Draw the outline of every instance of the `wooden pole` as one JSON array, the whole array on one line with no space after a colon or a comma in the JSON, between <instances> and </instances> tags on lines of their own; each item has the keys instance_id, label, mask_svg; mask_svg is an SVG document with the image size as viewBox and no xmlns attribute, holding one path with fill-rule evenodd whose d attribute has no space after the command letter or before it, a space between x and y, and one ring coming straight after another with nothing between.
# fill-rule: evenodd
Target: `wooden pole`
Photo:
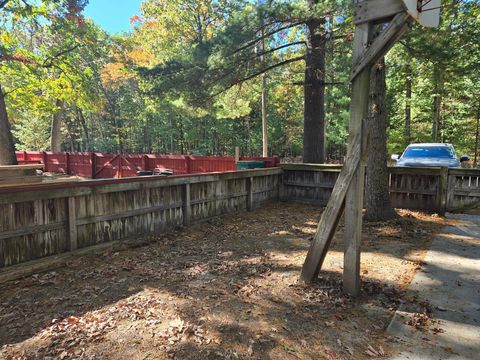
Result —
<instances>
[{"instance_id":1,"label":"wooden pole","mask_svg":"<svg viewBox=\"0 0 480 360\"><path fill-rule=\"evenodd\" d=\"M268 124L267 101L267 77L266 73L262 73L262 84L261 105L262 127L262 157L268 157ZM261 54L260 59L263 69L265 66L265 57L263 54L265 51L265 30L263 19L262 22L261 38L260 43L259 50Z\"/></svg>"},{"instance_id":2,"label":"wooden pole","mask_svg":"<svg viewBox=\"0 0 480 360\"><path fill-rule=\"evenodd\" d=\"M370 76L371 68L376 61L385 55L388 51L409 27L409 16L406 12L398 13L386 12L386 6L396 5L390 0L377 9L371 4L380 2L367 0L354 0L356 10L359 14L364 6L368 6L371 11L367 11L368 21L358 18L355 36L352 73L352 96L350 109L349 138L345 164L338 178L326 208L322 215L315 235L302 269L301 280L305 282L311 282L315 280L321 267L343 211L345 211L345 245L344 268L344 291L356 297L360 290L360 250L365 173L367 135L364 125L368 112ZM372 42L372 29L376 18L391 21ZM387 13L396 15L392 18L385 17Z\"/></svg>"},{"instance_id":3,"label":"wooden pole","mask_svg":"<svg viewBox=\"0 0 480 360\"><path fill-rule=\"evenodd\" d=\"M238 162L240 159L240 149L237 145L235 148L235 163L239 163Z\"/></svg>"},{"instance_id":4,"label":"wooden pole","mask_svg":"<svg viewBox=\"0 0 480 360\"><path fill-rule=\"evenodd\" d=\"M345 223L344 240L345 246L343 284L344 291L356 297L360 290L360 247L362 232L362 216L365 176L365 167L367 135L363 128L363 120L368 116L369 90L371 66L366 66L352 82L352 96L350 108L349 135L349 140L347 148L347 154L352 152L353 137L359 137L361 142L360 151L360 160L354 174L346 195L345 206ZM356 63L366 50L371 39L372 27L371 23L366 23L357 26L354 39L353 62Z\"/></svg>"},{"instance_id":5,"label":"wooden pole","mask_svg":"<svg viewBox=\"0 0 480 360\"><path fill-rule=\"evenodd\" d=\"M333 237L344 208L346 192L349 187L359 163L361 150L360 147L360 140L357 136L353 141L354 146L348 155L344 165L336 182L326 208L323 212L311 245L304 263L300 279L304 282L309 283L314 281L318 275Z\"/></svg>"},{"instance_id":6,"label":"wooden pole","mask_svg":"<svg viewBox=\"0 0 480 360\"><path fill-rule=\"evenodd\" d=\"M479 143L480 127L480 102L479 102L477 110L476 119L476 129L475 144L474 163L474 167L477 167L478 147Z\"/></svg>"}]
</instances>

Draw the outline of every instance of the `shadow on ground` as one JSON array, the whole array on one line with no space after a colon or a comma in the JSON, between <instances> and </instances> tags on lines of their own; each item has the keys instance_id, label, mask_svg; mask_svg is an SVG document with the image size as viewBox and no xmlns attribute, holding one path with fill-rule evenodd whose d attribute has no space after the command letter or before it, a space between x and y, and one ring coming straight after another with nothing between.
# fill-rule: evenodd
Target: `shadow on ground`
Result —
<instances>
[{"instance_id":1,"label":"shadow on ground","mask_svg":"<svg viewBox=\"0 0 480 360\"><path fill-rule=\"evenodd\" d=\"M245 357L262 359L305 358L369 358L372 352L381 355L389 350L389 339L384 331L398 305L407 300L403 291L421 262L424 252L443 220L435 216L403 211L401 219L383 223L366 223L362 264L363 293L357 303L341 292L342 251L341 230L325 262L325 269L314 286L304 286L296 282L322 210L310 205L276 203L254 212L221 217L169 235L155 237L152 244L116 253L109 252L81 257L65 268L2 285L0 297L0 356L11 358L79 357L108 359L125 358L235 359Z\"/></svg>"}]
</instances>

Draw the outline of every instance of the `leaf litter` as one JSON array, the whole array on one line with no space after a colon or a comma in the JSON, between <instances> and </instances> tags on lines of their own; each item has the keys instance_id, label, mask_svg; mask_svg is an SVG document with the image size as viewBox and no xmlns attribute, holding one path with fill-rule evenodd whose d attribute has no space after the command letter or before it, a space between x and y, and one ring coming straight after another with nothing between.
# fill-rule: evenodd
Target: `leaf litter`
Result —
<instances>
[{"instance_id":1,"label":"leaf litter","mask_svg":"<svg viewBox=\"0 0 480 360\"><path fill-rule=\"evenodd\" d=\"M397 307L410 299L405 289L422 260L426 248L434 233L443 225L442 218L416 212L400 211L400 219L379 223L366 223L362 259L362 295L357 303L343 293L341 284L342 258L342 226L326 259L324 268L317 282L310 286L298 283L298 275L322 210L308 205L277 203L254 212L215 218L207 222L168 234L142 238L127 250L79 257L66 267L1 285L0 300L0 359L107 359L116 358L235 359L246 358L355 359L388 357L390 340L384 330ZM420 326L424 318L419 315L411 326Z\"/></svg>"}]
</instances>

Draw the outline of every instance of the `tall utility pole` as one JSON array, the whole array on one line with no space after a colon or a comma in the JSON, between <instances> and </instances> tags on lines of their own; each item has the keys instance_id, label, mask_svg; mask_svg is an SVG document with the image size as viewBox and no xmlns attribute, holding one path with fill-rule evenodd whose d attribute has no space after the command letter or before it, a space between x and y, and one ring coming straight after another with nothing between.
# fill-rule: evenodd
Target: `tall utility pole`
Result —
<instances>
[{"instance_id":1,"label":"tall utility pole","mask_svg":"<svg viewBox=\"0 0 480 360\"><path fill-rule=\"evenodd\" d=\"M405 112L404 133L404 143L405 147L409 145L411 141L411 109L412 87L412 68L410 63L407 63L405 70L405 75L406 79L405 88L406 101L405 102Z\"/></svg>"},{"instance_id":2,"label":"tall utility pole","mask_svg":"<svg viewBox=\"0 0 480 360\"><path fill-rule=\"evenodd\" d=\"M267 77L266 73L263 73L262 78L262 85L261 104L262 126L262 137L263 141L262 154L263 157L268 157L268 124L267 101ZM264 55L265 49L265 34L264 23L262 19L261 39L259 48L260 54L261 67L265 69L265 59Z\"/></svg>"},{"instance_id":3,"label":"tall utility pole","mask_svg":"<svg viewBox=\"0 0 480 360\"><path fill-rule=\"evenodd\" d=\"M479 143L480 127L480 102L479 102L477 110L476 119L476 129L475 144L474 163L474 167L477 167L478 147Z\"/></svg>"}]
</instances>

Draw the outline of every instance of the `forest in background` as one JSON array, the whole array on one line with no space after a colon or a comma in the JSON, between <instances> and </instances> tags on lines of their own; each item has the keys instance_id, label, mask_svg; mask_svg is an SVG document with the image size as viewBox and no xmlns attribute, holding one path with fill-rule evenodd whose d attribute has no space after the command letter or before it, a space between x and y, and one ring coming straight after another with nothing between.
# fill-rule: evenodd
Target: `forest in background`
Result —
<instances>
[{"instance_id":1,"label":"forest in background","mask_svg":"<svg viewBox=\"0 0 480 360\"><path fill-rule=\"evenodd\" d=\"M306 148L314 162L341 160L345 154L349 109L352 36L352 2L327 0L265 1L259 3L233 0L144 0L137 16L132 16L133 32L112 36L83 15L87 0L46 1L0 0L0 128L3 136L7 125L11 127L15 149L22 150L91 151L133 153L171 153L213 155L232 155L237 145L245 156L262 154L262 87L265 88L268 119L269 154L284 156L301 156ZM479 151L480 87L480 0L443 1L441 24L438 29L426 29L416 25L386 57L386 95L388 130L388 153L400 153L410 142L452 142L459 153L475 158Z\"/></svg>"}]
</instances>

